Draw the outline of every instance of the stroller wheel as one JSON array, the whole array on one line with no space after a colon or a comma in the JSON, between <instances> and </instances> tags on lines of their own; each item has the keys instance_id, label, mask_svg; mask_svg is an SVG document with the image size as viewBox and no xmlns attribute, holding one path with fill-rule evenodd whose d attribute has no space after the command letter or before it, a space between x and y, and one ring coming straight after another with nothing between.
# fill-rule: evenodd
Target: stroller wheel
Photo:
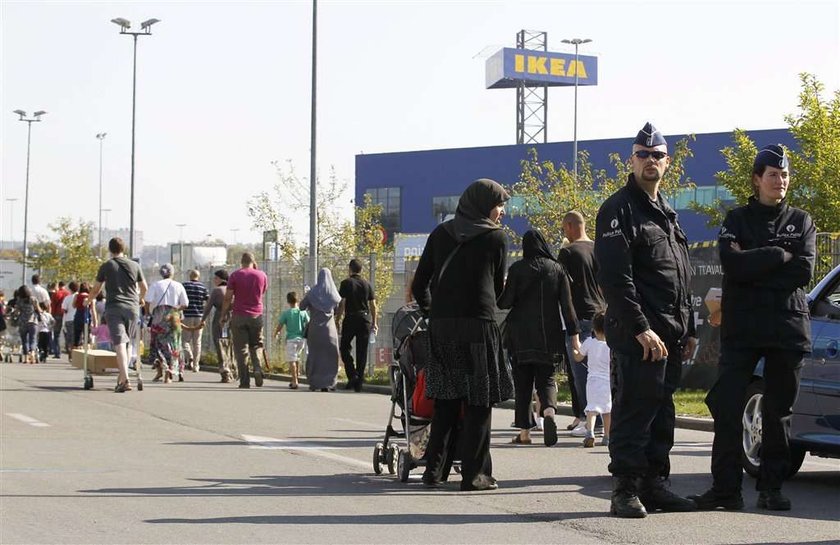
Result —
<instances>
[{"instance_id":1,"label":"stroller wheel","mask_svg":"<svg viewBox=\"0 0 840 545\"><path fill-rule=\"evenodd\" d=\"M397 469L399 480L402 482L408 482L409 476L413 463L410 453L406 450L399 450L397 458Z\"/></svg>"},{"instance_id":2,"label":"stroller wheel","mask_svg":"<svg viewBox=\"0 0 840 545\"><path fill-rule=\"evenodd\" d=\"M398 456L400 451L399 447L392 442L386 454L386 461L389 473L392 475L396 473L397 461Z\"/></svg>"},{"instance_id":3,"label":"stroller wheel","mask_svg":"<svg viewBox=\"0 0 840 545\"><path fill-rule=\"evenodd\" d=\"M373 470L376 475L380 475L382 472L382 468L381 464L384 453L384 448L382 443L377 443L374 448L373 453Z\"/></svg>"}]
</instances>

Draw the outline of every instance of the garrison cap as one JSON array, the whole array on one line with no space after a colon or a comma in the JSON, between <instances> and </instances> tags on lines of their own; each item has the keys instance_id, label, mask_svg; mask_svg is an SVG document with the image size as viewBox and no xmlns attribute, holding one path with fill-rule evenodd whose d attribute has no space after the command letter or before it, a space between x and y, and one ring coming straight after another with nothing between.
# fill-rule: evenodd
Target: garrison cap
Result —
<instances>
[{"instance_id":1,"label":"garrison cap","mask_svg":"<svg viewBox=\"0 0 840 545\"><path fill-rule=\"evenodd\" d=\"M789 161L784 149L779 145L768 145L761 149L755 157L753 168L756 169L763 166L768 166L783 169L789 167Z\"/></svg>"},{"instance_id":2,"label":"garrison cap","mask_svg":"<svg viewBox=\"0 0 840 545\"><path fill-rule=\"evenodd\" d=\"M667 146L667 143L660 131L653 126L649 121L644 126L638 133L634 141L634 144L646 147Z\"/></svg>"}]
</instances>

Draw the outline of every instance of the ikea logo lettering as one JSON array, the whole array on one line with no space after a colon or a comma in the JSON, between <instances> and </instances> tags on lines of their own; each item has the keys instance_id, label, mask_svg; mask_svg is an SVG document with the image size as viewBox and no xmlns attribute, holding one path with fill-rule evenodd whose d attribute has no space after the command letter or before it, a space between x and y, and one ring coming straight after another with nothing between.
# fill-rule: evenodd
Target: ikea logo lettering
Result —
<instances>
[{"instance_id":1,"label":"ikea logo lettering","mask_svg":"<svg viewBox=\"0 0 840 545\"><path fill-rule=\"evenodd\" d=\"M514 54L514 71L520 73L566 77L577 77L581 79L587 79L587 74L586 69L582 61L577 61L571 60L566 67L566 59L535 55Z\"/></svg>"}]
</instances>

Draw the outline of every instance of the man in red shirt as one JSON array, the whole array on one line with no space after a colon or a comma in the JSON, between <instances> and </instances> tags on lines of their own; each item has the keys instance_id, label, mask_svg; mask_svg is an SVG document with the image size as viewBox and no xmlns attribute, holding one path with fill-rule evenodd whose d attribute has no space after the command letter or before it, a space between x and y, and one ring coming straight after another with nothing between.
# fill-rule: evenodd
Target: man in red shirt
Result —
<instances>
[{"instance_id":1,"label":"man in red shirt","mask_svg":"<svg viewBox=\"0 0 840 545\"><path fill-rule=\"evenodd\" d=\"M254 255L246 251L241 258L241 268L230 275L222 307L222 320L227 321L228 310L232 308L230 330L232 337L234 354L238 364L240 383L238 388L250 388L250 378L247 360L249 352L254 371L255 386L262 387L263 377L258 351L263 345L263 308L262 299L267 287L267 275L258 269Z\"/></svg>"},{"instance_id":2,"label":"man in red shirt","mask_svg":"<svg viewBox=\"0 0 840 545\"><path fill-rule=\"evenodd\" d=\"M50 292L50 311L54 319L53 335L51 339L50 350L55 358L60 358L60 338L63 327L64 312L62 308L62 303L65 297L69 295L70 291L66 289L64 281L60 281L56 290Z\"/></svg>"}]
</instances>

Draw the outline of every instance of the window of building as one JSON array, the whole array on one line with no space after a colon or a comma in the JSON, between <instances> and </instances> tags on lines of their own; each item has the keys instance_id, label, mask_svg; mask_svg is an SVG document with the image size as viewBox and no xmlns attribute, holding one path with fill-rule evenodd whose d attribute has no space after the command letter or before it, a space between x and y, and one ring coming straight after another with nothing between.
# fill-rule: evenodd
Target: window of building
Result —
<instances>
[{"instance_id":1,"label":"window of building","mask_svg":"<svg viewBox=\"0 0 840 545\"><path fill-rule=\"evenodd\" d=\"M382 212L381 221L382 225L390 237L393 233L401 231L401 187L383 187L381 188L370 188L365 193L371 195L372 202L382 206Z\"/></svg>"},{"instance_id":2,"label":"window of building","mask_svg":"<svg viewBox=\"0 0 840 545\"><path fill-rule=\"evenodd\" d=\"M731 204L734 200L734 196L727 188L720 186L699 186L692 188L681 188L675 193L667 196L674 210L688 210L690 203L695 202L701 205L713 205L717 200L721 200L725 205Z\"/></svg>"},{"instance_id":3,"label":"window of building","mask_svg":"<svg viewBox=\"0 0 840 545\"><path fill-rule=\"evenodd\" d=\"M450 216L455 214L460 196L442 196L440 197L433 197L433 215L437 224L447 220Z\"/></svg>"}]
</instances>

